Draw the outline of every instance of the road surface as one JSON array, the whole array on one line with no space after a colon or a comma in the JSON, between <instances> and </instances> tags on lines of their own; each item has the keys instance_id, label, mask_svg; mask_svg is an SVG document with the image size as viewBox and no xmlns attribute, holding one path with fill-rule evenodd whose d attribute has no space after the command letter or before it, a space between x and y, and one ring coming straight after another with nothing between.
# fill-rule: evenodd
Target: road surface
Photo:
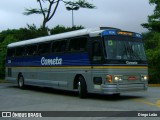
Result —
<instances>
[{"instance_id":1,"label":"road surface","mask_svg":"<svg viewBox=\"0 0 160 120\"><path fill-rule=\"evenodd\" d=\"M87 99L80 99L77 94L78 93L58 90L46 88L41 88L37 87L27 86L27 88L23 90L19 89L16 85L9 83L0 83L0 111L118 111L160 111L160 87L151 87L145 92L137 92L121 94L122 95L118 97L114 97L110 95L99 95L89 94ZM116 120L133 120L136 118L128 117L99 117L101 116L95 117L63 117L63 113L62 112L62 117L57 117L51 118L53 117L41 118L29 118L29 120L63 120ZM20 119L28 120L28 118L0 118L0 120L22 120ZM145 118L139 117L140 120L144 119ZM148 118L151 119L158 119L157 117L155 118Z\"/></svg>"}]
</instances>

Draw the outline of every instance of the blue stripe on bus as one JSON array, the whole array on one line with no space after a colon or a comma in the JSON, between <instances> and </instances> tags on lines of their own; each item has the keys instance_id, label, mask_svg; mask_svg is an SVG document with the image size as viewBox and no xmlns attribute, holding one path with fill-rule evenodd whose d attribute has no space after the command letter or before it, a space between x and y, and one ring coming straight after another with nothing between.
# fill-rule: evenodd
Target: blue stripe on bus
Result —
<instances>
[{"instance_id":1,"label":"blue stripe on bus","mask_svg":"<svg viewBox=\"0 0 160 120\"><path fill-rule=\"evenodd\" d=\"M72 53L72 54L54 55L42 56L26 57L22 57L16 58L6 59L6 66L76 66L74 65L78 66L85 65L90 65L90 63L88 55L85 53L80 53L76 54Z\"/></svg>"},{"instance_id":2,"label":"blue stripe on bus","mask_svg":"<svg viewBox=\"0 0 160 120\"><path fill-rule=\"evenodd\" d=\"M57 66L61 66L59 67L68 66L91 66L90 60L88 55L86 54L88 53L70 53L72 54L55 55L42 56L26 57L16 58L6 59L6 67L39 67L54 66L52 67ZM105 64L101 63L103 64L92 64L92 66L147 66L147 64L128 65L126 64Z\"/></svg>"}]
</instances>

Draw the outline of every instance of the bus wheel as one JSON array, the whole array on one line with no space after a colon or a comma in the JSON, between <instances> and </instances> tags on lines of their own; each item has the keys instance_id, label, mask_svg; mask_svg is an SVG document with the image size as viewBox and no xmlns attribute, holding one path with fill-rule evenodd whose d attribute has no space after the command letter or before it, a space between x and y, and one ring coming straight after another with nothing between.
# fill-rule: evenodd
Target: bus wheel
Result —
<instances>
[{"instance_id":1,"label":"bus wheel","mask_svg":"<svg viewBox=\"0 0 160 120\"><path fill-rule=\"evenodd\" d=\"M18 87L22 89L23 89L25 85L24 84L24 79L22 75L21 74L18 78Z\"/></svg>"},{"instance_id":2,"label":"bus wheel","mask_svg":"<svg viewBox=\"0 0 160 120\"><path fill-rule=\"evenodd\" d=\"M79 76L78 86L77 84L78 88L79 97L82 98L86 98L87 94L87 88L85 80L82 76Z\"/></svg>"}]
</instances>

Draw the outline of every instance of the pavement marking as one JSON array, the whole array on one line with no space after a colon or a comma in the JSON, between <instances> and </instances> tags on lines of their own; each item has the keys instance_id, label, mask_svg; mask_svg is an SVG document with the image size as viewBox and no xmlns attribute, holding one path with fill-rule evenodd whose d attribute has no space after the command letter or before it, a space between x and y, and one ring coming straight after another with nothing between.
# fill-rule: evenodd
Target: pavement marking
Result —
<instances>
[{"instance_id":1,"label":"pavement marking","mask_svg":"<svg viewBox=\"0 0 160 120\"><path fill-rule=\"evenodd\" d=\"M156 105L160 106L160 100L157 100L156 103Z\"/></svg>"},{"instance_id":2,"label":"pavement marking","mask_svg":"<svg viewBox=\"0 0 160 120\"><path fill-rule=\"evenodd\" d=\"M143 103L149 105L153 106L160 107L160 100L158 100L154 103L146 101L147 100L139 99L134 99L134 101Z\"/></svg>"}]
</instances>

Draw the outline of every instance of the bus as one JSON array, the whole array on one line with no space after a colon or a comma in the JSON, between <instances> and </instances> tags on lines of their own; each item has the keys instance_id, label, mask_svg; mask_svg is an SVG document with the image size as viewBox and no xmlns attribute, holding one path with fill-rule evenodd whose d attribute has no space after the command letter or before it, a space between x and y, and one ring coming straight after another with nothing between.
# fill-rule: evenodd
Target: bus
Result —
<instances>
[{"instance_id":1,"label":"bus","mask_svg":"<svg viewBox=\"0 0 160 120\"><path fill-rule=\"evenodd\" d=\"M79 97L83 98L87 97L87 93L108 94L120 95L120 94L125 92L140 91L146 91L148 87L148 67L141 34L137 33L114 28L101 27L99 28L92 28L79 30L43 37L12 43L7 46L7 52L5 65L5 69L6 75L5 79L17 83L20 88L24 88L25 85L30 85L34 86L47 87L58 89L73 91L77 91L79 93Z\"/></svg>"}]
</instances>

